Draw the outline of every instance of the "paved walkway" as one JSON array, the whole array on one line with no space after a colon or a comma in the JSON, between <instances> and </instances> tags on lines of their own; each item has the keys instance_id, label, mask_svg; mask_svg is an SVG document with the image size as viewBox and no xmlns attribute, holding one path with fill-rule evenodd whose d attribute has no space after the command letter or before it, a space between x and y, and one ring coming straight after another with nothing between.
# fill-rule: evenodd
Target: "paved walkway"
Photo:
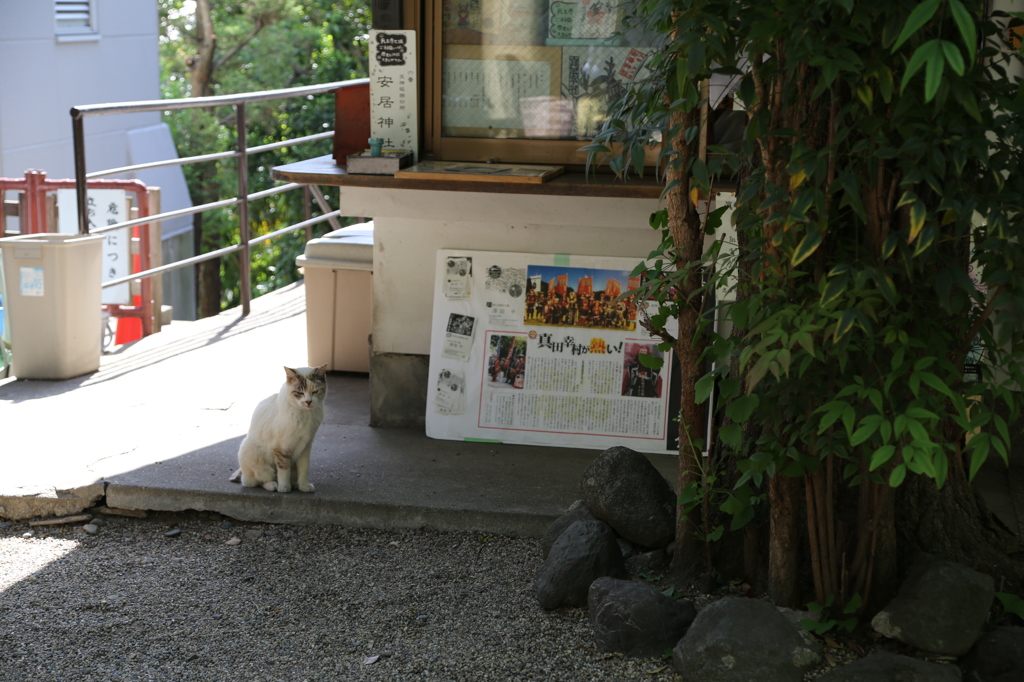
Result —
<instances>
[{"instance_id":1,"label":"paved walkway","mask_svg":"<svg viewBox=\"0 0 1024 682\"><path fill-rule=\"evenodd\" d=\"M331 373L324 421L314 445L310 478L317 492L281 494L241 487L226 480L237 466L237 449L258 401L280 388L284 365L306 365L305 290L300 283L253 300L251 314L243 319L235 309L197 322L174 322L161 332L104 356L98 372L66 381L0 380L0 518L19 519L73 513L104 498L107 506L163 511L208 510L251 521L314 522L383 529L427 527L440 530L468 530L517 535L538 535L575 500L579 478L598 451L434 440L415 430L369 428L368 380L364 374ZM1009 471L995 456L979 473L975 483L989 509L1024 541L1024 447L1015 447ZM647 455L671 482L677 474L675 456Z\"/></svg>"},{"instance_id":2,"label":"paved walkway","mask_svg":"<svg viewBox=\"0 0 1024 682\"><path fill-rule=\"evenodd\" d=\"M0 517L16 518L71 513L102 497L112 507L173 511L189 509L215 511L244 520L333 523L370 528L428 528L537 536L576 499L578 479L597 451L432 440L419 431L369 428L368 382L365 375L331 373L324 421L314 445L310 478L317 492L281 494L241 487L226 480L237 465L236 452L257 402L278 390L284 375L282 365L307 365L304 289L300 283L253 301L251 315L242 319L236 309L198 322L174 322L159 333L104 356L99 372L66 381L0 380L0 420L4 470L0 482ZM676 463L674 456L649 456L669 480L674 480Z\"/></svg>"}]
</instances>

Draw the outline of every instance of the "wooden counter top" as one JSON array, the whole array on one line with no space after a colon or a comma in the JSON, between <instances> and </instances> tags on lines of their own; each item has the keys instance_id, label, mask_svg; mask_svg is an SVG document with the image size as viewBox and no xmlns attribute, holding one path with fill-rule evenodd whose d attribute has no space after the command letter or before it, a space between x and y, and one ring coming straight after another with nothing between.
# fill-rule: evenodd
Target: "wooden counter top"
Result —
<instances>
[{"instance_id":1,"label":"wooden counter top","mask_svg":"<svg viewBox=\"0 0 1024 682\"><path fill-rule=\"evenodd\" d=\"M348 174L345 168L336 164L331 155L320 157L272 168L271 178L281 181L315 185L422 190L565 196L580 196L659 199L665 183L648 177L623 182L610 175L585 175L581 173L566 173L545 183L513 183L401 178L385 175L364 175Z\"/></svg>"}]
</instances>

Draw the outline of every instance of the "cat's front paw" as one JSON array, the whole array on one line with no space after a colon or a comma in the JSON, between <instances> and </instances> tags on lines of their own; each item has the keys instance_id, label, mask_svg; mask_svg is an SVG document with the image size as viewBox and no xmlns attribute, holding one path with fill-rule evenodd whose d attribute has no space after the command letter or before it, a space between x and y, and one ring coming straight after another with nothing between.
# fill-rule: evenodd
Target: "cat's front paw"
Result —
<instances>
[{"instance_id":1,"label":"cat's front paw","mask_svg":"<svg viewBox=\"0 0 1024 682\"><path fill-rule=\"evenodd\" d=\"M312 483L307 482L305 483L299 483L297 486L300 491L305 493L309 493L314 492L315 489Z\"/></svg>"},{"instance_id":2,"label":"cat's front paw","mask_svg":"<svg viewBox=\"0 0 1024 682\"><path fill-rule=\"evenodd\" d=\"M287 493L291 491L291 484L278 484L277 491L281 493Z\"/></svg>"},{"instance_id":3,"label":"cat's front paw","mask_svg":"<svg viewBox=\"0 0 1024 682\"><path fill-rule=\"evenodd\" d=\"M272 491L277 491L277 481L269 481L261 485L265 490Z\"/></svg>"}]
</instances>

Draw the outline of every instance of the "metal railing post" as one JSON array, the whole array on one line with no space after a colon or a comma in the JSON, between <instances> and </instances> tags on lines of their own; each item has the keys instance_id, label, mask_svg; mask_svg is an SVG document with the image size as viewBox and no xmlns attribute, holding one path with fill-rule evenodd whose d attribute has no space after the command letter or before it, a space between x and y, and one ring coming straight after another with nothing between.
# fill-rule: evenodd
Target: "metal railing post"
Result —
<instances>
[{"instance_id":1,"label":"metal railing post","mask_svg":"<svg viewBox=\"0 0 1024 682\"><path fill-rule=\"evenodd\" d=\"M240 102L235 105L236 116L237 144L238 197L239 201L238 211L239 221L239 267L240 293L243 317L250 313L251 288L251 265L249 243L250 238L249 229L248 170L246 116L246 106L244 102Z\"/></svg>"},{"instance_id":2,"label":"metal railing post","mask_svg":"<svg viewBox=\"0 0 1024 682\"><path fill-rule=\"evenodd\" d=\"M89 225L87 211L87 189L86 166L84 132L84 118L76 107L71 110L73 133L73 144L78 226L78 232L82 235L89 235Z\"/></svg>"}]
</instances>

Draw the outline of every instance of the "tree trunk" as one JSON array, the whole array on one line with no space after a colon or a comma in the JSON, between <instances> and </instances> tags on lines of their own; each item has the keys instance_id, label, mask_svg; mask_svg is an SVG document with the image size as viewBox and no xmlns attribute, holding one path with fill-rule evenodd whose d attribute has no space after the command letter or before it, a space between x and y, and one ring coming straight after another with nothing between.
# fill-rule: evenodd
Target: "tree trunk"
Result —
<instances>
[{"instance_id":1,"label":"tree trunk","mask_svg":"<svg viewBox=\"0 0 1024 682\"><path fill-rule=\"evenodd\" d=\"M214 65L214 56L216 48L216 36L214 32L211 13L210 0L196 0L196 29L197 55L189 60L189 65L191 72L191 92L193 97L200 97L212 95L211 81Z\"/></svg>"},{"instance_id":2,"label":"tree trunk","mask_svg":"<svg viewBox=\"0 0 1024 682\"><path fill-rule=\"evenodd\" d=\"M700 448L695 452L691 444L705 437L705 409L695 401L695 383L701 377L700 360L706 345L703 335L697 336L701 313L699 303L690 297L701 288L701 277L699 268L691 268L689 276L682 282L677 295L680 309L675 347L679 363L681 379L681 416L679 428L680 447L678 489L701 483ZM678 155L678 162L669 164L667 172L667 182L678 181L680 186L667 197L668 226L673 240L677 269L681 270L702 258L704 236L699 214L690 198L689 164L696 151L693 144L688 144L685 139L686 129L696 123L697 110L687 112L676 110L671 115L671 124L680 131L672 143ZM697 577L704 555L704 546L696 534L697 526L680 505L677 510L675 545L672 564L672 571L680 582L688 582Z\"/></svg>"},{"instance_id":3,"label":"tree trunk","mask_svg":"<svg viewBox=\"0 0 1024 682\"><path fill-rule=\"evenodd\" d=\"M908 567L916 551L924 551L950 561L954 561L994 577L998 588L1008 592L1021 593L1024 589L1024 562L1009 555L1020 551L1014 536L998 526L988 511L980 508L963 465L955 462L958 457L950 457L949 475L942 489L936 488L934 481L920 475L911 475L896 492L896 524L899 541L899 559L902 569Z\"/></svg>"},{"instance_id":4,"label":"tree trunk","mask_svg":"<svg viewBox=\"0 0 1024 682\"><path fill-rule=\"evenodd\" d=\"M209 317L217 314L221 311L222 283L220 273L220 257L197 264L196 269L198 300L198 314L200 318ZM203 213L194 215L193 227L194 248L197 255L219 247L212 242L211 235L203 230Z\"/></svg>"},{"instance_id":5,"label":"tree trunk","mask_svg":"<svg viewBox=\"0 0 1024 682\"><path fill-rule=\"evenodd\" d=\"M798 579L801 535L800 512L803 499L801 479L783 475L777 471L769 480L770 529L768 594L777 606L798 607L800 599Z\"/></svg>"}]
</instances>

